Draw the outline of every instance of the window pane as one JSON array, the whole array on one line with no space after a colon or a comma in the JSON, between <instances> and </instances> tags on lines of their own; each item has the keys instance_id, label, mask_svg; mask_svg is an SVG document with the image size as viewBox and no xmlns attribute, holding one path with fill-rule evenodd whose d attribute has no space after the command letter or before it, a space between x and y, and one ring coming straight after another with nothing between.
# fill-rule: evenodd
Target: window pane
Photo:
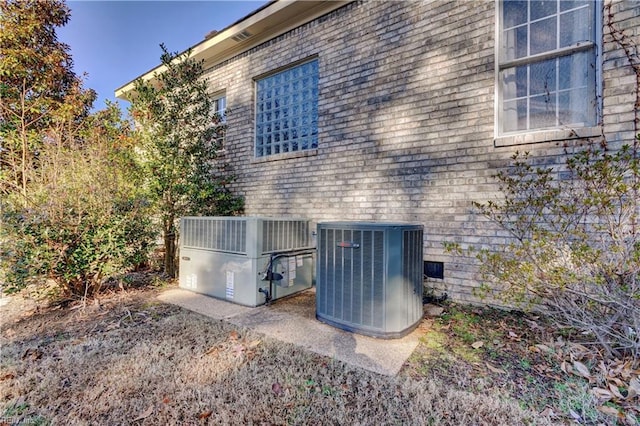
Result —
<instances>
[{"instance_id":1,"label":"window pane","mask_svg":"<svg viewBox=\"0 0 640 426\"><path fill-rule=\"evenodd\" d=\"M586 126L594 126L597 122L597 101L593 88L595 84L595 67L593 64L593 55L588 52L582 52L566 57L560 58L560 88L561 92L559 98L560 124L578 124Z\"/></svg>"},{"instance_id":2,"label":"window pane","mask_svg":"<svg viewBox=\"0 0 640 426\"><path fill-rule=\"evenodd\" d=\"M527 22L527 13L528 5L526 1L518 0L510 0L503 3L503 22L504 28L510 28Z\"/></svg>"},{"instance_id":3,"label":"window pane","mask_svg":"<svg viewBox=\"0 0 640 426\"><path fill-rule=\"evenodd\" d=\"M506 60L510 60L527 56L528 41L527 34L527 26L523 26L515 28L504 33L504 55Z\"/></svg>"},{"instance_id":4,"label":"window pane","mask_svg":"<svg viewBox=\"0 0 640 426\"><path fill-rule=\"evenodd\" d=\"M585 88L559 93L559 120L561 125L580 125L587 126L594 125L596 112L595 103L595 99L590 99L588 90Z\"/></svg>"},{"instance_id":5,"label":"window pane","mask_svg":"<svg viewBox=\"0 0 640 426\"><path fill-rule=\"evenodd\" d=\"M543 62L535 63L530 66L530 95L534 95L547 94L556 91L556 59L544 61Z\"/></svg>"},{"instance_id":6,"label":"window pane","mask_svg":"<svg viewBox=\"0 0 640 426\"><path fill-rule=\"evenodd\" d=\"M549 16L553 14L557 13L557 0L532 0L530 5L531 7L531 20L535 20Z\"/></svg>"},{"instance_id":7,"label":"window pane","mask_svg":"<svg viewBox=\"0 0 640 426\"><path fill-rule=\"evenodd\" d=\"M589 3L591 3L595 0L560 0L560 11L565 11L579 7L589 6Z\"/></svg>"},{"instance_id":8,"label":"window pane","mask_svg":"<svg viewBox=\"0 0 640 426\"><path fill-rule=\"evenodd\" d=\"M536 22L531 24L531 38L530 55L551 51L556 49L557 45L556 31L557 17L553 15L553 17Z\"/></svg>"},{"instance_id":9,"label":"window pane","mask_svg":"<svg viewBox=\"0 0 640 426\"><path fill-rule=\"evenodd\" d=\"M527 95L528 80L527 75L527 66L521 66L507 69L503 71L503 97L506 101L518 97L523 97Z\"/></svg>"},{"instance_id":10,"label":"window pane","mask_svg":"<svg viewBox=\"0 0 640 426\"><path fill-rule=\"evenodd\" d=\"M594 36L593 32L594 26L592 25L593 21L591 17L590 8L582 8L562 14L560 16L560 47L570 46L578 42L590 41L594 41Z\"/></svg>"},{"instance_id":11,"label":"window pane","mask_svg":"<svg viewBox=\"0 0 640 426\"><path fill-rule=\"evenodd\" d=\"M504 107L502 120L503 122L503 132L509 132L527 129L527 99L504 102Z\"/></svg>"},{"instance_id":12,"label":"window pane","mask_svg":"<svg viewBox=\"0 0 640 426\"><path fill-rule=\"evenodd\" d=\"M317 60L297 66L257 81L257 111L267 111L256 122L256 147L262 140L265 149L261 151L256 150L256 156L262 156L311 148L309 143L298 143L301 138L311 132L317 136L318 70ZM263 125L259 124L261 119L267 122Z\"/></svg>"},{"instance_id":13,"label":"window pane","mask_svg":"<svg viewBox=\"0 0 640 426\"><path fill-rule=\"evenodd\" d=\"M226 122L225 110L226 110L226 95L221 95L213 99L212 105L213 109L212 113L215 124L225 124Z\"/></svg>"},{"instance_id":14,"label":"window pane","mask_svg":"<svg viewBox=\"0 0 640 426\"><path fill-rule=\"evenodd\" d=\"M582 52L559 58L559 90L581 87L585 87L593 85L592 81L595 82L595 65L593 62L593 55L588 52Z\"/></svg>"},{"instance_id":15,"label":"window pane","mask_svg":"<svg viewBox=\"0 0 640 426\"><path fill-rule=\"evenodd\" d=\"M556 109L555 105L556 101L556 93L554 92L545 95L530 97L530 114L529 118L530 122L530 128L540 128L556 126Z\"/></svg>"}]
</instances>

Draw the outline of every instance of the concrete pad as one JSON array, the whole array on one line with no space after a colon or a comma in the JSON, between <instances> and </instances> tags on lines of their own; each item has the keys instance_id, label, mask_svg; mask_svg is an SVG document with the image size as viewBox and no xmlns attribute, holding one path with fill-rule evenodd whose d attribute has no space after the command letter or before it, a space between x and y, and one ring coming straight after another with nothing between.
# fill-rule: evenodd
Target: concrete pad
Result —
<instances>
[{"instance_id":1,"label":"concrete pad","mask_svg":"<svg viewBox=\"0 0 640 426\"><path fill-rule=\"evenodd\" d=\"M418 329L403 338L390 340L378 339L349 332L327 325L315 319L315 288L285 299L278 300L270 305L253 308L245 307L181 289L173 289L160 294L159 299L213 318L225 320L232 324L250 329L276 339L303 347L313 352L339 360L354 366L385 375L393 376L397 374L405 362L417 346L419 338L423 332Z\"/></svg>"},{"instance_id":2,"label":"concrete pad","mask_svg":"<svg viewBox=\"0 0 640 426\"><path fill-rule=\"evenodd\" d=\"M231 303L193 292L181 289L171 289L159 294L158 299L166 303L170 303L215 319L224 320L239 315L251 312L254 308Z\"/></svg>"}]
</instances>

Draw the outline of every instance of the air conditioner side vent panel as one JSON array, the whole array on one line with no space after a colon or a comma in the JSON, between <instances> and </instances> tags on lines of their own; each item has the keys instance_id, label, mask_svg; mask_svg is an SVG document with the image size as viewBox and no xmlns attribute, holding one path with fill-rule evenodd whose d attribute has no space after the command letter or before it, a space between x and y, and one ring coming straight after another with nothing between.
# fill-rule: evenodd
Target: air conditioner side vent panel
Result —
<instances>
[{"instance_id":1,"label":"air conditioner side vent panel","mask_svg":"<svg viewBox=\"0 0 640 426\"><path fill-rule=\"evenodd\" d=\"M241 254L247 254L246 238L247 226L246 221L238 220L230 220L226 218L206 217L186 217L182 219L181 230L181 238L182 246L192 248Z\"/></svg>"},{"instance_id":2,"label":"air conditioner side vent panel","mask_svg":"<svg viewBox=\"0 0 640 426\"><path fill-rule=\"evenodd\" d=\"M309 227L309 223L305 221L293 220L264 220L262 227L262 246L261 251L263 254L297 249L311 246Z\"/></svg>"}]
</instances>

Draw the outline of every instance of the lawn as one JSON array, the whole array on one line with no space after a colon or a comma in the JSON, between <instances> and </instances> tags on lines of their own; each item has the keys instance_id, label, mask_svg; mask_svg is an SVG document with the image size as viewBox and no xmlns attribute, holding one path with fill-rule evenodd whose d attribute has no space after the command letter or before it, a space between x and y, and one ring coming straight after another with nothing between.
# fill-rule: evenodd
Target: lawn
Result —
<instances>
[{"instance_id":1,"label":"lawn","mask_svg":"<svg viewBox=\"0 0 640 426\"><path fill-rule=\"evenodd\" d=\"M637 399L616 401L614 397L604 406L589 390L599 385L587 349L569 344L570 335L560 341L539 318L447 304L441 316L426 317L420 326L424 334L423 340L397 377L378 375L236 327L158 301L156 297L161 288L113 292L86 306L72 304L63 308L38 309L32 304L15 297L2 311L0 370L0 424L139 424L143 425L190 424L440 424L444 425L587 424L632 424ZM575 372L578 360L594 376L591 380Z\"/></svg>"}]
</instances>

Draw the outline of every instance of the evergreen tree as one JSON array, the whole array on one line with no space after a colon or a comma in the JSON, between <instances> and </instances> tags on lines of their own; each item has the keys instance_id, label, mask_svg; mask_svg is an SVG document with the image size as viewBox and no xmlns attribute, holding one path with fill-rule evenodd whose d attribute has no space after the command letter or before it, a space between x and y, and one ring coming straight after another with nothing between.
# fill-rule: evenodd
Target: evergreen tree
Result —
<instances>
[{"instance_id":1,"label":"evergreen tree","mask_svg":"<svg viewBox=\"0 0 640 426\"><path fill-rule=\"evenodd\" d=\"M180 217L190 215L227 215L237 213L242 207L242 201L230 193L226 186L232 179L218 158L218 154L226 127L214 109L207 82L203 77L203 64L190 57L190 51L181 54L171 53L162 45L161 62L165 69L155 76L155 81L136 80L131 112L136 122L142 143L140 151L142 163L146 171L146 188L161 221L165 252L164 265L165 272L172 277L176 275L177 222Z\"/></svg>"}]
</instances>

